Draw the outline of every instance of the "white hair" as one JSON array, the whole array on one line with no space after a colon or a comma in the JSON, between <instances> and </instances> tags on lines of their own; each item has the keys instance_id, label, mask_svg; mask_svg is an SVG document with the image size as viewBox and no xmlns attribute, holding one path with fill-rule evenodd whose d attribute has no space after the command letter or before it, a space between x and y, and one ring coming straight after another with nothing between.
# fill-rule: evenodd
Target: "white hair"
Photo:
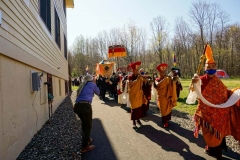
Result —
<instances>
[{"instance_id":1,"label":"white hair","mask_svg":"<svg viewBox=\"0 0 240 160\"><path fill-rule=\"evenodd\" d=\"M84 81L93 81L93 77L89 74L84 77Z\"/></svg>"}]
</instances>

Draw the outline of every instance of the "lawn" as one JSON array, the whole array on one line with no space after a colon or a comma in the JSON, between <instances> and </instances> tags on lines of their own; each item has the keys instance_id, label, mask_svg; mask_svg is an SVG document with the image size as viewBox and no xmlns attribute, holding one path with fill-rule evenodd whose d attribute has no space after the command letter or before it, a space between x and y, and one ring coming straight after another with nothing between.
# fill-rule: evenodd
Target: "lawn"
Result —
<instances>
[{"instance_id":1,"label":"lawn","mask_svg":"<svg viewBox=\"0 0 240 160\"><path fill-rule=\"evenodd\" d=\"M190 105L186 104L186 100L188 95L188 88L191 83L191 79L182 79L181 81L183 88L183 89L180 93L180 97L179 97L177 105L174 109L178 110L179 111L187 113L191 115L193 115L196 109L197 103L197 101L196 100L196 104L192 105ZM227 89L232 89L238 87L240 87L240 80L239 78L237 79L221 79L224 84L229 88Z\"/></svg>"}]
</instances>

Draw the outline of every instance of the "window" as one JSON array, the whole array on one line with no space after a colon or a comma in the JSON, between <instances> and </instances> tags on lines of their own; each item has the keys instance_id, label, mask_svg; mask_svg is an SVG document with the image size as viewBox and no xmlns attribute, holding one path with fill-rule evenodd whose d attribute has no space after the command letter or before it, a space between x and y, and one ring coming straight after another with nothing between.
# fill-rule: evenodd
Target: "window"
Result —
<instances>
[{"instance_id":1,"label":"window","mask_svg":"<svg viewBox=\"0 0 240 160\"><path fill-rule=\"evenodd\" d=\"M64 56L67 61L67 41L65 35L64 37Z\"/></svg>"},{"instance_id":2,"label":"window","mask_svg":"<svg viewBox=\"0 0 240 160\"><path fill-rule=\"evenodd\" d=\"M63 0L63 9L66 17L66 2L67 1Z\"/></svg>"},{"instance_id":3,"label":"window","mask_svg":"<svg viewBox=\"0 0 240 160\"><path fill-rule=\"evenodd\" d=\"M39 0L40 10L40 15L43 21L50 32L51 34L51 1L49 0Z\"/></svg>"},{"instance_id":4,"label":"window","mask_svg":"<svg viewBox=\"0 0 240 160\"><path fill-rule=\"evenodd\" d=\"M61 47L60 32L60 22L56 9L55 10L55 40L57 44L59 47L60 49Z\"/></svg>"},{"instance_id":5,"label":"window","mask_svg":"<svg viewBox=\"0 0 240 160\"><path fill-rule=\"evenodd\" d=\"M65 80L65 95L68 95L68 81Z\"/></svg>"},{"instance_id":6,"label":"window","mask_svg":"<svg viewBox=\"0 0 240 160\"><path fill-rule=\"evenodd\" d=\"M59 78L59 96L61 96L61 80Z\"/></svg>"}]
</instances>

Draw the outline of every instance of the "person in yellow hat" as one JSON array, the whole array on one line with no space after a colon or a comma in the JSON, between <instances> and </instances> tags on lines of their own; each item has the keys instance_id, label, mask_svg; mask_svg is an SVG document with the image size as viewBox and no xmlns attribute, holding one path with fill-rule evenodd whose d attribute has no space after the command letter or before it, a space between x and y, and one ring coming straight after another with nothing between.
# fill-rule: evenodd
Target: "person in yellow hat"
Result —
<instances>
[{"instance_id":1,"label":"person in yellow hat","mask_svg":"<svg viewBox=\"0 0 240 160\"><path fill-rule=\"evenodd\" d=\"M229 135L233 135L237 140L240 140L240 126L237 121L237 117L240 117L240 109L236 109L237 105L232 106L224 108L218 108L212 107L206 104L203 100L199 98L198 103L197 109L194 118L196 127L194 132L194 136L198 138L198 133L201 128L203 136L206 144L205 148L205 152L212 156L216 157L218 160L222 159L222 149L227 150L225 136ZM205 53L207 59L206 60L204 69L206 74L202 76L198 77L197 75L192 78L192 83L196 83L201 79L201 93L204 98L209 102L215 105L217 105L225 103L233 92L233 91L227 89L227 88L219 78L215 75L216 71L216 64L213 58L211 47L208 44Z\"/></svg>"},{"instance_id":2,"label":"person in yellow hat","mask_svg":"<svg viewBox=\"0 0 240 160\"><path fill-rule=\"evenodd\" d=\"M174 76L174 78L169 76L166 76L166 70L168 65L165 63L161 63L163 64L159 64L156 68L158 71L160 76L157 78L156 79L154 83L154 87L156 88L158 96L158 106L161 112L162 118L163 127L166 128L169 126L169 120L171 120L171 112L173 107L176 106L177 102L176 86L176 82L178 78L179 77Z\"/></svg>"}]
</instances>

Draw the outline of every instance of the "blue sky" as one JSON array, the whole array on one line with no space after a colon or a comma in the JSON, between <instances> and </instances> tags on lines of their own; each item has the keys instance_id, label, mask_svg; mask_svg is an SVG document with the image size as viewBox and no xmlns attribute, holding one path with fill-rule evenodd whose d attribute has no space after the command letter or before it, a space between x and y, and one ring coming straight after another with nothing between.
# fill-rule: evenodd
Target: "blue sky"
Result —
<instances>
[{"instance_id":1,"label":"blue sky","mask_svg":"<svg viewBox=\"0 0 240 160\"><path fill-rule=\"evenodd\" d=\"M188 23L189 19L189 10L195 0L117 0L74 0L74 9L67 9L68 40L68 46L71 47L74 41L77 36L82 35L85 37L90 37L94 38L101 32L105 30L108 31L113 28L121 28L132 21L140 28L144 28L148 31L150 28L150 24L155 17L161 16L165 17L170 25L170 32L171 32L175 22L176 18L182 16ZM215 2L219 4L221 8L230 14L231 23L240 22L240 0L208 0L211 2Z\"/></svg>"}]
</instances>

